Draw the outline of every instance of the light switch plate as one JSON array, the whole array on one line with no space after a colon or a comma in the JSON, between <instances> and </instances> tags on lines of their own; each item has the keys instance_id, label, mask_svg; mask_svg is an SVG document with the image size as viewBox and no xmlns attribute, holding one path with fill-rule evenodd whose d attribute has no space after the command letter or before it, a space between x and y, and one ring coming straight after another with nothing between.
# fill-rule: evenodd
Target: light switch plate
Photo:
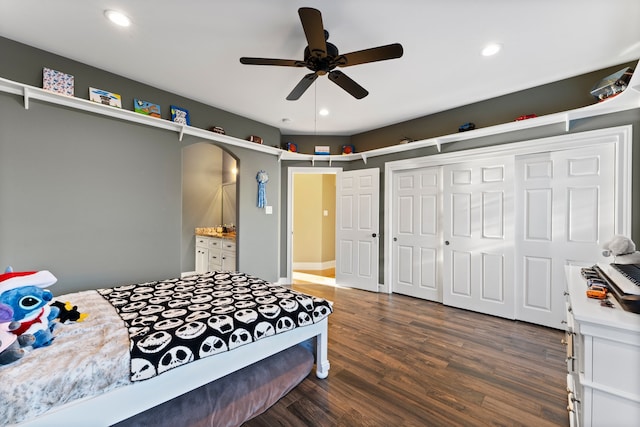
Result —
<instances>
[{"instance_id":1,"label":"light switch plate","mask_svg":"<svg viewBox=\"0 0 640 427\"><path fill-rule=\"evenodd\" d=\"M265 206L265 214L268 214L269 215L273 213L273 209L272 206Z\"/></svg>"}]
</instances>

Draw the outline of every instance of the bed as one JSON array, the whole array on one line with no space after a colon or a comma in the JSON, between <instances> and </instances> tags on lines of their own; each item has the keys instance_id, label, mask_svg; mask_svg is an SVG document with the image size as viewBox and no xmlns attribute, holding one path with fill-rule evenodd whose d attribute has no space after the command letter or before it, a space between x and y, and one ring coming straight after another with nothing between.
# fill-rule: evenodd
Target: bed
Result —
<instances>
[{"instance_id":1,"label":"bed","mask_svg":"<svg viewBox=\"0 0 640 427\"><path fill-rule=\"evenodd\" d=\"M297 378L306 376L308 364L301 349L313 344L316 374L320 378L326 378L329 370L327 355L327 333L328 317L332 310L331 302L239 272L210 272L199 275L74 293L54 297L55 301L69 301L88 316L84 321L59 324L54 331L55 339L50 346L34 349L17 362L0 368L0 423L24 426L83 426L112 425L139 417L132 425L156 424L169 404L175 403L184 411L190 411L188 401L202 407L201 396L210 396L217 380L225 381L225 395L246 399L242 383L248 372L271 372L281 383L282 365L297 366ZM284 394L301 378L288 381L273 393L272 399ZM267 403L263 402L250 411L264 411ZM255 414L242 415L246 420ZM233 392L229 384L238 385ZM237 421L229 421L228 425L237 425Z\"/></svg>"}]
</instances>

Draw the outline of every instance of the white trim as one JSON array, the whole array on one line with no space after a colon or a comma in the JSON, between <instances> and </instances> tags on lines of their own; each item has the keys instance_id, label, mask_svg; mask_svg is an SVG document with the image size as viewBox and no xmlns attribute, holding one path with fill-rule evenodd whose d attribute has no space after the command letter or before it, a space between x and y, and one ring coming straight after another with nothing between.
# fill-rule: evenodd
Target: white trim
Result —
<instances>
[{"instance_id":1,"label":"white trim","mask_svg":"<svg viewBox=\"0 0 640 427\"><path fill-rule=\"evenodd\" d=\"M286 277L283 278L286 283L291 283L293 267L293 241L292 237L293 233L293 174L336 174L342 172L342 167L334 167L330 168L326 167L288 167L287 198L287 233L286 237L287 241L287 264Z\"/></svg>"},{"instance_id":2,"label":"white trim","mask_svg":"<svg viewBox=\"0 0 640 427\"><path fill-rule=\"evenodd\" d=\"M252 143L248 141L161 119L136 113L132 111L99 104L85 99L61 95L39 88L6 79L0 77L0 92L23 96L24 106L28 110L31 101L36 100L146 125L176 132L180 142L185 134L230 145L238 146L277 156L279 162L283 160L302 161L310 161L313 167L317 161L325 161L329 163L343 161L347 162L361 160L366 164L368 158L402 152L427 147L436 146L439 153L443 144L462 141L555 124L564 123L566 133L570 130L573 121L612 113L640 108L640 73L634 73L626 90L613 98L591 105L563 112L546 115L526 120L515 121L459 133L440 136L404 144L389 146L364 152L345 155L321 155L293 153L265 145ZM635 68L640 68L640 60Z\"/></svg>"},{"instance_id":3,"label":"white trim","mask_svg":"<svg viewBox=\"0 0 640 427\"><path fill-rule=\"evenodd\" d=\"M311 262L293 262L292 266L294 270L305 270L318 271L325 270L331 268L335 268L336 264L336 260L329 260L331 261Z\"/></svg>"},{"instance_id":4,"label":"white trim","mask_svg":"<svg viewBox=\"0 0 640 427\"><path fill-rule=\"evenodd\" d=\"M392 227L393 221L392 202L393 182L394 174L405 170L457 163L480 157L495 157L507 155L513 156L570 149L603 144L616 144L616 195L615 216L616 220L615 229L617 234L630 235L631 231L632 181L632 125L621 126L536 139L526 141L427 156L389 162L385 163L385 194L384 207L385 211L384 230L384 260L391 260L392 252ZM392 262L385 262L384 287L387 293L392 293Z\"/></svg>"}]
</instances>

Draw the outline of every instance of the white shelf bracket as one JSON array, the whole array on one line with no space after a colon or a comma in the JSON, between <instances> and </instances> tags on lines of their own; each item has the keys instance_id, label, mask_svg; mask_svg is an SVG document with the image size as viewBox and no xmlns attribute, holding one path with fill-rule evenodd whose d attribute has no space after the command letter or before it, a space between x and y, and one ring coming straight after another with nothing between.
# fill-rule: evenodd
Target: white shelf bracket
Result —
<instances>
[{"instance_id":1,"label":"white shelf bracket","mask_svg":"<svg viewBox=\"0 0 640 427\"><path fill-rule=\"evenodd\" d=\"M29 95L29 91L28 87L25 86L24 89L24 107L27 111L29 108L29 102L30 98Z\"/></svg>"},{"instance_id":2,"label":"white shelf bracket","mask_svg":"<svg viewBox=\"0 0 640 427\"><path fill-rule=\"evenodd\" d=\"M283 150L280 154L279 152L278 159L278 163L280 163L283 157L285 152Z\"/></svg>"},{"instance_id":3,"label":"white shelf bracket","mask_svg":"<svg viewBox=\"0 0 640 427\"><path fill-rule=\"evenodd\" d=\"M437 150L440 154L441 150L441 140L437 138L436 137L435 141L437 149Z\"/></svg>"},{"instance_id":4,"label":"white shelf bracket","mask_svg":"<svg viewBox=\"0 0 640 427\"><path fill-rule=\"evenodd\" d=\"M180 127L179 136L179 141L182 142L185 129L185 125L183 125Z\"/></svg>"},{"instance_id":5,"label":"white shelf bracket","mask_svg":"<svg viewBox=\"0 0 640 427\"><path fill-rule=\"evenodd\" d=\"M569 114L565 114L565 132L569 132L571 123L571 119Z\"/></svg>"},{"instance_id":6,"label":"white shelf bracket","mask_svg":"<svg viewBox=\"0 0 640 427\"><path fill-rule=\"evenodd\" d=\"M332 159L330 155L329 157L329 167L331 167L332 161Z\"/></svg>"},{"instance_id":7,"label":"white shelf bracket","mask_svg":"<svg viewBox=\"0 0 640 427\"><path fill-rule=\"evenodd\" d=\"M312 155L311 160L312 166L315 166L315 157L313 156Z\"/></svg>"},{"instance_id":8,"label":"white shelf bracket","mask_svg":"<svg viewBox=\"0 0 640 427\"><path fill-rule=\"evenodd\" d=\"M365 165L366 163L367 165L367 157L365 153L361 153L360 155Z\"/></svg>"}]
</instances>

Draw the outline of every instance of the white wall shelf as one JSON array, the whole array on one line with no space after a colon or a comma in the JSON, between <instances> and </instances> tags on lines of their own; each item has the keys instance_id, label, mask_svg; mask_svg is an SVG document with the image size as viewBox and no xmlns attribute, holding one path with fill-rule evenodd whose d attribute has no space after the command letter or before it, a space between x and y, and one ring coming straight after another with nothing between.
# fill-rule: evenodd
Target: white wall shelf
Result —
<instances>
[{"instance_id":1,"label":"white wall shelf","mask_svg":"<svg viewBox=\"0 0 640 427\"><path fill-rule=\"evenodd\" d=\"M345 155L317 155L288 152L277 148L251 142L230 136L141 114L128 110L107 106L84 99L57 94L32 86L0 78L0 91L23 96L25 109L29 109L32 99L48 103L67 107L153 127L177 132L179 141L183 140L184 134L223 144L241 147L277 156L279 161L285 160L296 161L310 161L314 167L316 162L333 162L362 160L366 164L368 158L397 153L433 146L440 152L442 145L462 141L555 124L564 123L565 132L570 131L572 122L580 119L640 108L640 72L635 72L632 77L626 90L613 98L581 108L520 121L516 121L460 133L441 136L399 145L394 145L364 152ZM640 60L636 66L640 66Z\"/></svg>"}]
</instances>

